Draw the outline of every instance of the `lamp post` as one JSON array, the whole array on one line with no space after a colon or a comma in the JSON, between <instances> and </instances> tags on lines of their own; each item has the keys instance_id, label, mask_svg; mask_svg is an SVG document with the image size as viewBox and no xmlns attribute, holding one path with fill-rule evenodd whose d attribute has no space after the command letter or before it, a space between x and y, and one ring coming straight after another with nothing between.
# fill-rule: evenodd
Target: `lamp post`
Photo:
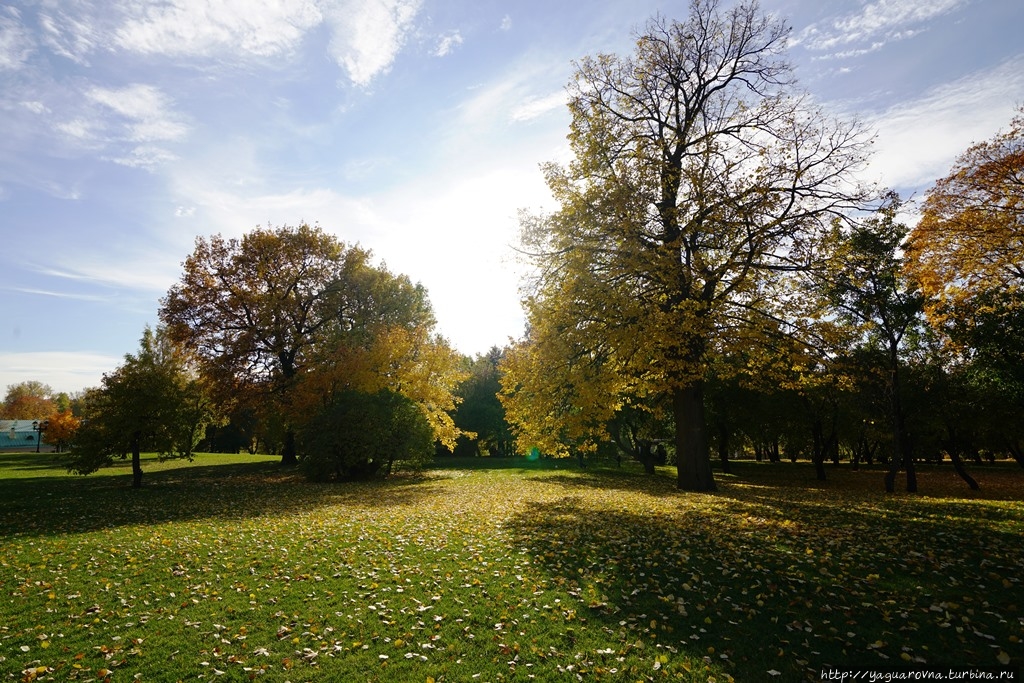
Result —
<instances>
[{"instance_id":1,"label":"lamp post","mask_svg":"<svg viewBox=\"0 0 1024 683\"><path fill-rule=\"evenodd\" d=\"M47 429L48 425L48 420L43 420L42 422L38 421L33 421L32 426L33 430L37 432L36 440L37 444L36 453L41 453L40 449L42 436L43 432Z\"/></svg>"}]
</instances>

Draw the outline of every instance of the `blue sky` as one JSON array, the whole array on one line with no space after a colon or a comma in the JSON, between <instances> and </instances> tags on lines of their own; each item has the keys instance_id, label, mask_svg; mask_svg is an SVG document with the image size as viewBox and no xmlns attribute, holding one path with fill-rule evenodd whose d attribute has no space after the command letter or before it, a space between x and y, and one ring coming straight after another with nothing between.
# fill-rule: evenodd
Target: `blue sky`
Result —
<instances>
[{"instance_id":1,"label":"blue sky","mask_svg":"<svg viewBox=\"0 0 1024 683\"><path fill-rule=\"evenodd\" d=\"M518 209L552 208L538 164L567 158L565 90L574 60L588 54L631 51L632 30L656 12L683 20L688 2L483 0L51 0L0 2L0 294L4 308L0 330L0 387L34 379L70 393L95 384L137 346L145 324L156 324L159 299L176 280L197 235L238 236L255 226L316 222L342 239L372 249L378 261L428 287L441 331L463 353L476 354L522 333L516 241ZM1024 97L1024 2L1016 0L763 0L762 8L783 17L793 27L790 56L801 86L819 103L843 116L858 116L878 133L867 178L918 196L947 171L956 154L1007 125Z\"/></svg>"}]
</instances>

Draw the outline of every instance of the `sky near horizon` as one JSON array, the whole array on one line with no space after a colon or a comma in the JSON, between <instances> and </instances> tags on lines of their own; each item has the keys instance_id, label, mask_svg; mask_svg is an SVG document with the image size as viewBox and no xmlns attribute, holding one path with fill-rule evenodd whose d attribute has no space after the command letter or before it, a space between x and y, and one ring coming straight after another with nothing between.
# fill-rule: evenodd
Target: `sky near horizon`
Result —
<instances>
[{"instance_id":1,"label":"sky near horizon","mask_svg":"<svg viewBox=\"0 0 1024 683\"><path fill-rule=\"evenodd\" d=\"M518 289L522 268L515 255L519 209L554 209L538 165L568 159L566 93L574 59L601 52L630 53L635 29L656 13L684 21L688 1L618 0L510 1L488 0L173 0L128 2L101 0L0 0L0 291L5 307L0 333L0 389L30 379L70 393L96 385L137 347L145 325L156 325L159 300L177 280L197 236L237 237L256 226L316 223L342 240L370 248L378 262L426 286L443 336L469 356L521 336L524 327ZM1005 128L1024 99L1024 1L1011 0L762 0L761 7L792 26L789 55L801 87L818 103L841 116L859 118L878 134L866 178L919 198L965 148Z\"/></svg>"}]
</instances>

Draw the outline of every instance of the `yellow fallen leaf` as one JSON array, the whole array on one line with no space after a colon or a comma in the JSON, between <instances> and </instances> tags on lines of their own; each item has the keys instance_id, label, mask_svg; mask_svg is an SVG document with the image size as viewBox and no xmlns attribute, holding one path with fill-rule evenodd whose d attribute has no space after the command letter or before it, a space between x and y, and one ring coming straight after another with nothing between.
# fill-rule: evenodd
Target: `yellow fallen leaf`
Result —
<instances>
[{"instance_id":1,"label":"yellow fallen leaf","mask_svg":"<svg viewBox=\"0 0 1024 683\"><path fill-rule=\"evenodd\" d=\"M1010 656L1004 651L1001 649L997 655L997 660L1004 666L1010 664Z\"/></svg>"}]
</instances>

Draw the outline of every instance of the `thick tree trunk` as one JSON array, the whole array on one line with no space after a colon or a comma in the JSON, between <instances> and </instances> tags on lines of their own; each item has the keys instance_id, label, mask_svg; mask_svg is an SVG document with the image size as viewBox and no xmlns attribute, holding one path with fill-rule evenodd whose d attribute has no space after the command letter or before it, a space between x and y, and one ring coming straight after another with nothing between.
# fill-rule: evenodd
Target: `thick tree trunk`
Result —
<instances>
[{"instance_id":1,"label":"thick tree trunk","mask_svg":"<svg viewBox=\"0 0 1024 683\"><path fill-rule=\"evenodd\" d=\"M707 442L704 409L703 380L697 380L683 388L678 388L673 391L672 402L675 425L675 439L677 463L677 487L683 490L694 491L717 491L711 468Z\"/></svg>"},{"instance_id":2,"label":"thick tree trunk","mask_svg":"<svg viewBox=\"0 0 1024 683\"><path fill-rule=\"evenodd\" d=\"M1024 452L1018 445L1014 443L1008 444L1008 449L1011 455L1018 464L1022 467L1024 467Z\"/></svg>"},{"instance_id":3,"label":"thick tree trunk","mask_svg":"<svg viewBox=\"0 0 1024 683\"><path fill-rule=\"evenodd\" d=\"M132 488L140 488L142 484L141 451L141 447L140 443L141 439L139 432L134 432L132 439L132 473L133 477L132 484Z\"/></svg>"},{"instance_id":4,"label":"thick tree trunk","mask_svg":"<svg viewBox=\"0 0 1024 683\"><path fill-rule=\"evenodd\" d=\"M288 428L284 436L284 440L281 463L284 466L294 466L298 464L294 429Z\"/></svg>"},{"instance_id":5,"label":"thick tree trunk","mask_svg":"<svg viewBox=\"0 0 1024 683\"><path fill-rule=\"evenodd\" d=\"M654 446L651 442L644 440L640 440L636 442L636 458L643 466L645 474L653 476L656 472L656 460L654 450Z\"/></svg>"}]
</instances>

